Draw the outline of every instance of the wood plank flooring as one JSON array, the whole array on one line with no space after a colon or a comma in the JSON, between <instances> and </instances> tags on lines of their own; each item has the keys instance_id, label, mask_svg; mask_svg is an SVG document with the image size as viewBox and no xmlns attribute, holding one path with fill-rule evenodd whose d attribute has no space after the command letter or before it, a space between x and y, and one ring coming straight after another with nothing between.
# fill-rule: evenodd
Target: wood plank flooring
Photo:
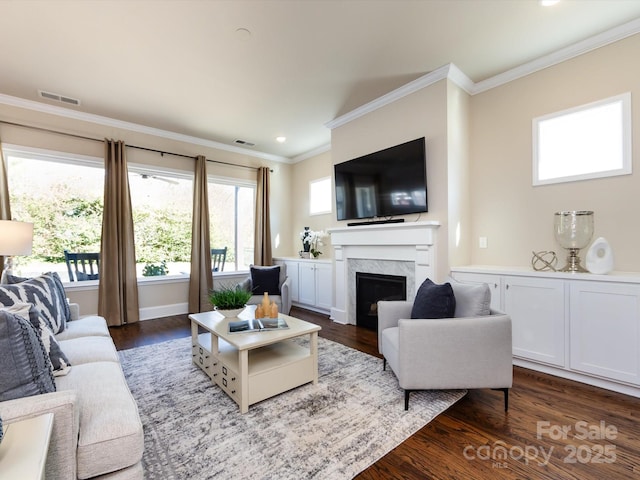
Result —
<instances>
[{"instance_id":1,"label":"wood plank flooring","mask_svg":"<svg viewBox=\"0 0 640 480\"><path fill-rule=\"evenodd\" d=\"M640 478L640 399L516 367L514 371L514 386L510 392L509 413L504 413L502 392L487 390L472 390L461 400L374 464L357 476L358 480L479 479L573 479L588 480ZM110 329L118 350L189 336L190 328L187 315L179 315ZM376 332L370 330L332 323L327 316L293 307L291 315L322 326L321 336L378 357ZM396 408L404 408L401 401Z\"/></svg>"}]
</instances>

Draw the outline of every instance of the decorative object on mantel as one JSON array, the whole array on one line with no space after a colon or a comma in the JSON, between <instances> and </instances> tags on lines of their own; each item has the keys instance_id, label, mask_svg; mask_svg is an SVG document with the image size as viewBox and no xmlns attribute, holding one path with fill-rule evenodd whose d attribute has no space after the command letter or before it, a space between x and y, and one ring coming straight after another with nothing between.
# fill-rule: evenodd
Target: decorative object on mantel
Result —
<instances>
[{"instance_id":1,"label":"decorative object on mantel","mask_svg":"<svg viewBox=\"0 0 640 480\"><path fill-rule=\"evenodd\" d=\"M303 251L298 252L301 258L309 258L311 257L316 258L323 253L317 249L318 247L324 245L322 238L326 237L327 233L323 230L319 231L311 231L308 227L304 227L304 231L300 232L300 237L303 244Z\"/></svg>"},{"instance_id":2,"label":"decorative object on mantel","mask_svg":"<svg viewBox=\"0 0 640 480\"><path fill-rule=\"evenodd\" d=\"M553 251L542 251L538 252L532 252L533 256L531 262L532 266L535 271L556 271L557 259L556 253Z\"/></svg>"},{"instance_id":3,"label":"decorative object on mantel","mask_svg":"<svg viewBox=\"0 0 640 480\"><path fill-rule=\"evenodd\" d=\"M614 269L614 259L613 252L610 245L604 237L600 237L596 239L588 250L585 258L587 270L591 273L596 274L608 274Z\"/></svg>"},{"instance_id":4,"label":"decorative object on mantel","mask_svg":"<svg viewBox=\"0 0 640 480\"><path fill-rule=\"evenodd\" d=\"M580 264L579 250L588 246L593 235L594 229L593 211L563 211L554 213L554 228L555 238L561 246L569 251L566 265L558 271L571 273L584 272L589 272L584 268Z\"/></svg>"}]
</instances>

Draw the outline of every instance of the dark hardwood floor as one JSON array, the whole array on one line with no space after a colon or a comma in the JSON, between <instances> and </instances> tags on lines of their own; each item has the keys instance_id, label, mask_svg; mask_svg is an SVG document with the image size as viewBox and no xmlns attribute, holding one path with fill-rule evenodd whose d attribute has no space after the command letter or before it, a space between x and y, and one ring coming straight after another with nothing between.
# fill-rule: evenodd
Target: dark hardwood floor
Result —
<instances>
[{"instance_id":1,"label":"dark hardwood floor","mask_svg":"<svg viewBox=\"0 0 640 480\"><path fill-rule=\"evenodd\" d=\"M516 367L508 412L504 413L502 392L487 390L472 390L461 400L356 477L360 480L389 479L417 480L430 479L573 479L588 480L640 478L640 399ZM111 333L118 349L126 349L190 335L190 326L186 314L112 328ZM333 323L326 316L294 307L290 315L321 325L323 337L377 356L377 337L374 331ZM397 408L404 408L400 400Z\"/></svg>"}]
</instances>

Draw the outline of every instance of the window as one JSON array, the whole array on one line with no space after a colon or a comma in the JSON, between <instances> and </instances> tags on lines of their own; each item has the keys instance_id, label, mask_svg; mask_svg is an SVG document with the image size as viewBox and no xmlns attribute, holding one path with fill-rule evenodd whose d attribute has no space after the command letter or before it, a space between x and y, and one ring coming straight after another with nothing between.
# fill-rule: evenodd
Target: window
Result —
<instances>
[{"instance_id":1,"label":"window","mask_svg":"<svg viewBox=\"0 0 640 480\"><path fill-rule=\"evenodd\" d=\"M227 247L227 253L223 272L233 271L248 270L254 259L255 199L255 184L234 179L227 179L210 177L208 181L209 212L210 220L210 240L211 248L222 248Z\"/></svg>"},{"instance_id":2,"label":"window","mask_svg":"<svg viewBox=\"0 0 640 480\"><path fill-rule=\"evenodd\" d=\"M164 275L190 275L193 190L193 175L176 170L164 169L152 169L147 166L129 164L129 178L131 201L133 213L135 247L138 277L148 277Z\"/></svg>"},{"instance_id":3,"label":"window","mask_svg":"<svg viewBox=\"0 0 640 480\"><path fill-rule=\"evenodd\" d=\"M309 191L310 195L309 200L309 205L310 215L314 215L330 213L332 212L331 181L331 177L328 177L310 181L309 186Z\"/></svg>"},{"instance_id":4,"label":"window","mask_svg":"<svg viewBox=\"0 0 640 480\"><path fill-rule=\"evenodd\" d=\"M103 200L104 172L102 159L64 154L36 149L6 146L4 150L6 160L12 215L13 219L35 223L32 256L16 257L13 270L19 276L35 276L48 271L57 271L63 281L69 281L63 250L74 252L100 252Z\"/></svg>"},{"instance_id":5,"label":"window","mask_svg":"<svg viewBox=\"0 0 640 480\"><path fill-rule=\"evenodd\" d=\"M632 172L631 161L631 94L627 93L597 102L533 119L533 185L541 185L628 174Z\"/></svg>"}]
</instances>

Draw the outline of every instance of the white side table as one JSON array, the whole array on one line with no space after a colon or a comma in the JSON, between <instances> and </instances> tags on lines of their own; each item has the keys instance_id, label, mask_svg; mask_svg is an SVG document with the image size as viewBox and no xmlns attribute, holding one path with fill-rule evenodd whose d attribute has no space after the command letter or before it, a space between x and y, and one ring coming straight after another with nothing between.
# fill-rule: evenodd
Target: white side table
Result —
<instances>
[{"instance_id":1,"label":"white side table","mask_svg":"<svg viewBox=\"0 0 640 480\"><path fill-rule=\"evenodd\" d=\"M2 479L39 480L44 479L44 472L54 415L50 412L36 417L10 424L4 425L4 437L0 446L0 471Z\"/></svg>"}]
</instances>

